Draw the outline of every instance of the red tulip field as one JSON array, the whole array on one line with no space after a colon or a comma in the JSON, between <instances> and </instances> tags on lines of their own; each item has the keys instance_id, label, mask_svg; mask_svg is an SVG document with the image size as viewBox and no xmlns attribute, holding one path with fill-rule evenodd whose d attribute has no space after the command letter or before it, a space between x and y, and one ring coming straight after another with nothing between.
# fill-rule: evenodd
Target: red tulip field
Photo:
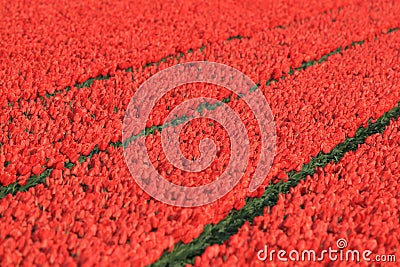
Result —
<instances>
[{"instance_id":1,"label":"red tulip field","mask_svg":"<svg viewBox=\"0 0 400 267\"><path fill-rule=\"evenodd\" d=\"M211 1L164 1L120 0L114 1L72 0L0 1L0 43L0 266L400 266L400 0L363 1L359 0ZM203 97L216 99L234 111L246 131L249 149L241 179L230 191L208 204L190 207L169 205L148 193L133 177L140 170L130 167L124 135L131 100L148 79L173 67L192 62L216 62L239 70L256 84L245 96L251 99L263 94L273 116L276 146L271 167L256 190L248 190L261 161L263 131L256 117L256 108L248 105L243 96L217 84L189 83L174 88L157 100L143 128L132 139L142 140L152 165L165 180L183 187L199 187L217 180L230 167L232 139L222 124L207 117L166 123L167 115L187 100ZM201 157L201 140L208 139L215 143L216 157L206 169L196 172L182 170L170 162L162 143L162 132L182 126L178 142L183 155L193 161ZM223 112L219 105L202 105L199 112ZM140 150L137 146L129 146L130 154Z\"/></svg>"}]
</instances>

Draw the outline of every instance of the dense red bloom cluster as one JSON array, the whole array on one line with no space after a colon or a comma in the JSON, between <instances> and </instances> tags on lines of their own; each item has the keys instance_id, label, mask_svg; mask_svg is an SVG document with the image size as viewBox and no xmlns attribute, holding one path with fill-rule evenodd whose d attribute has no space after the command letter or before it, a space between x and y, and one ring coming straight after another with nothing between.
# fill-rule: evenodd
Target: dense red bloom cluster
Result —
<instances>
[{"instance_id":1,"label":"dense red bloom cluster","mask_svg":"<svg viewBox=\"0 0 400 267\"><path fill-rule=\"evenodd\" d=\"M229 19L222 21L208 3L196 3L196 12L209 14L210 20L198 17L190 18L201 25L190 30L169 13L189 16L190 11L172 10L163 5L141 3L132 14L126 14L126 5L116 4L107 9L94 1L81 17L71 3L57 4L60 11L55 15L40 12L34 13L38 21L51 21L59 15L73 20L59 32L51 28L35 27L35 33L17 32L8 41L19 44L3 54L22 53L21 59L5 61L1 74L10 90L2 94L0 165L0 184L8 185L16 181L24 185L30 176L52 169L45 184L0 200L0 241L3 245L0 260L6 265L18 264L22 259L28 264L60 263L109 265L129 262L136 266L153 262L168 248L178 241L188 242L199 235L206 224L219 222L232 208L242 208L245 196L260 196L262 190L250 195L247 190L250 175L257 163L257 142L255 121L250 119L243 121L251 134L251 154L247 173L238 186L224 198L208 206L192 209L184 209L168 206L153 200L137 186L126 167L121 148L109 144L120 141L124 111L138 86L154 73L177 63L177 58L170 58L158 65L127 72L123 68L138 67L163 55L207 44L206 48L186 53L179 61L206 60L219 62L238 68L260 84L275 116L278 138L278 150L274 165L264 185L270 181L287 178L285 171L296 170L320 151L327 152L371 118L375 119L394 106L399 99L399 70L398 31L386 36L387 29L399 26L400 4L389 1L376 1L372 3L331 3L329 7L341 6L326 13L320 4L295 2L303 8L289 8L294 3L285 3L261 17L257 14L262 5L257 2L246 8L236 4L221 4L221 8L228 10ZM208 177L188 176L166 166L163 158L157 159L160 146L158 133L148 136L147 143L154 163L167 178L192 184L208 182L221 172L226 164L227 142L220 142L221 156ZM227 90L212 90L208 87L189 86L174 91L161 100L154 109L152 123L160 124L165 113L185 99L202 96L220 99L230 97ZM203 137L226 139L220 127L205 120L198 120L186 127L184 136L193 143L183 149L195 157L197 152L190 149ZM289 74L294 69L303 67L305 62L322 57L342 46L341 53L332 55L326 63ZM232 95L229 104L244 118L251 118L250 110ZM73 84L94 76L112 74L108 79L93 82L90 88L75 88ZM36 98L36 94L52 93L70 84L70 89L49 97ZM151 7L161 12L157 19L143 14ZM165 25L175 25L181 30L165 35ZM251 37L233 41L225 40L233 33ZM286 78L266 87L270 78L279 79L284 74ZM362 46L351 46L352 41L367 40ZM113 23L123 13L127 20ZM124 40L126 32L131 32L129 43ZM281 24L289 26L264 30ZM20 96L31 101L15 101ZM10 67L21 68L19 75ZM193 129L204 129L198 136ZM160 43L150 44L155 37ZM87 38L81 38L83 28ZM50 47L43 52L43 44ZM26 39L15 39L22 34ZM86 3L78 2L84 9ZM275 14L271 20L267 14ZM242 23L251 19L251 24Z\"/></svg>"},{"instance_id":2,"label":"dense red bloom cluster","mask_svg":"<svg viewBox=\"0 0 400 267\"><path fill-rule=\"evenodd\" d=\"M38 99L32 102L21 101L14 103L12 107L3 107L1 117L3 135L0 140L5 155L4 162L7 167L0 181L5 186L17 180L23 185L30 175L42 172L43 158L51 160L45 166L61 168L66 161L75 162L80 155L87 156L96 145L104 150L109 142L121 141L120 128L125 108L133 95L133 91L153 73L160 69L176 64L177 60L168 60L160 65L129 73L117 71L114 77L104 81L95 81L90 89L83 88L78 90L74 87L54 97ZM314 59L318 59L339 47L349 45L354 40L370 39L392 27L398 26L397 17L399 5L385 5L377 2L373 13L370 12L371 7L369 3L364 3L317 16L301 24L294 24L284 29L275 29L265 32L254 33L254 38L232 42L222 41L214 43L203 50L187 54L179 61L202 60L213 60L233 66L243 71L255 81L260 81L262 85L274 74L276 78L289 72L291 68L300 67L302 62ZM271 105L277 105L273 110L275 114L282 111L282 104L278 92L267 87L264 91ZM315 155L320 149L329 150L329 145L313 142L314 144L308 157ZM383 106L378 116L388 109L397 98ZM289 98L292 91L282 88L284 97ZM280 136L296 135L303 127L299 129ZM302 109L293 107L285 100L286 109ZM370 20L377 20L376 24L369 25ZM354 130L360 123L352 124ZM313 85L317 91L321 85ZM298 89L306 94L309 90ZM295 162L296 167L300 166L300 162ZM369 32L364 30L368 24ZM160 106L161 112L166 109ZM363 122L369 117L365 115ZM258 53L253 51L268 51ZM222 93L221 98L227 96Z\"/></svg>"},{"instance_id":3,"label":"dense red bloom cluster","mask_svg":"<svg viewBox=\"0 0 400 267\"><path fill-rule=\"evenodd\" d=\"M0 47L1 62L0 80L4 81L3 86L7 88L7 93L0 95L0 106L6 106L7 101L15 101L19 98L27 99L53 92L100 75L114 74L116 70L131 67L138 68L149 62L159 61L164 55L177 53L192 48L199 48L203 45L237 35L249 36L253 33L280 26L286 26L294 21L301 21L331 9L344 7L360 0L332 1L304 0L300 1L290 0L278 3L274 1L221 1L217 2L179 1L174 0L151 2L143 0L119 1L107 2L94 0L78 1L63 0L56 3L49 1L35 1L26 6L24 1L3 1L0 5L0 13L2 20Z\"/></svg>"},{"instance_id":4,"label":"dense red bloom cluster","mask_svg":"<svg viewBox=\"0 0 400 267\"><path fill-rule=\"evenodd\" d=\"M378 134L368 137L365 143L355 152L350 152L336 164L329 164L323 169L317 169L315 175L307 177L306 181L302 181L286 195L280 195L278 202L272 209L265 209L263 216L256 217L251 226L248 222L223 245L215 245L208 247L202 256L196 258L194 266L271 266L270 253L264 262L257 259L258 250L265 250L266 244L269 252L281 250L292 251L315 250L318 256L321 251L330 247L337 250L337 240L344 238L347 242L347 247L342 251L357 250L361 253L366 250L372 251L369 259L374 260L376 255L396 255L397 262L385 263L385 266L398 266L400 243L398 237L400 233L399 223L400 213L399 193L400 187L398 180L400 176L400 119L388 126L383 135ZM324 261L318 263L307 261L290 262L297 266L312 266L332 264L336 266L360 266L352 261L341 261L331 262L327 255ZM274 266L287 266L287 263L280 262L274 254L273 259ZM284 257L289 258L287 253Z\"/></svg>"}]
</instances>

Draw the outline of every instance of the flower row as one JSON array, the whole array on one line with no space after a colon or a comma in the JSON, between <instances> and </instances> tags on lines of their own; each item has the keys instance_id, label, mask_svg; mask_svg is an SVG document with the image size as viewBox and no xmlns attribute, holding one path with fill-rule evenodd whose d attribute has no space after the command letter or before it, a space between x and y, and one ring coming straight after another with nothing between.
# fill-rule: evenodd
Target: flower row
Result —
<instances>
[{"instance_id":1,"label":"flower row","mask_svg":"<svg viewBox=\"0 0 400 267\"><path fill-rule=\"evenodd\" d=\"M172 54L192 48L199 48L203 45L238 35L248 36L253 33L280 26L286 26L294 21L302 22L311 17L331 9L341 8L359 1L353 0L339 3L331 0L323 4L316 0L288 1L277 3L273 1L244 1L240 3L226 2L215 4L192 1L169 1L161 3L149 3L145 1L134 1L109 4L92 0L80 1L68 1L64 0L56 4L46 1L32 3L27 7L17 2L5 3L0 11L3 19L1 33L5 38L0 39L1 61L0 80L4 81L3 90L0 96L0 106L6 106L7 101L15 101L20 98L25 99L33 99L39 95L44 96L46 92L51 93L99 75L112 74L117 70L132 67L136 68L160 59L160 55ZM258 13L263 9L262 16ZM224 13L224 19L219 18Z\"/></svg>"},{"instance_id":2,"label":"flower row","mask_svg":"<svg viewBox=\"0 0 400 267\"><path fill-rule=\"evenodd\" d=\"M397 266L394 260L388 256L393 254L398 261L400 244L398 237L400 233L399 224L399 194L400 186L398 182L400 175L400 119L390 124L382 135L378 134L368 137L366 141L357 151L348 153L336 164L329 164L323 169L318 169L314 175L301 182L286 195L280 195L278 202L274 207L265 209L263 216L256 217L251 225L246 222L235 235L222 245L214 245L207 248L203 255L195 259L194 266L264 266L274 264L274 266L287 266L277 256L278 250L283 250L287 254L280 254L281 258L289 259L289 253L293 250L297 251L301 257L303 250L314 250L317 258L323 257L322 251L330 249L340 251L345 255L352 250L358 250L360 261L369 264L367 260L386 259L388 266ZM296 260L296 253L291 254L292 259L291 263L297 266L308 266L318 264L322 266L333 264L339 266L358 266L351 256L339 261L339 252L334 252L331 256L325 255L321 261ZM371 251L367 258L362 258L362 253L367 250ZM271 257L271 253L274 249L276 253Z\"/></svg>"}]
</instances>

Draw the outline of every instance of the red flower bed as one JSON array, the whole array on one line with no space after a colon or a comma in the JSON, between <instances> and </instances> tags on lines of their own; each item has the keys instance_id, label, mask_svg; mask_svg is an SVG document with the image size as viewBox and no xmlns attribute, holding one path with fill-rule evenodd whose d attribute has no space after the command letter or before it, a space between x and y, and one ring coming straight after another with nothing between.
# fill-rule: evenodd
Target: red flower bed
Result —
<instances>
[{"instance_id":1,"label":"red flower bed","mask_svg":"<svg viewBox=\"0 0 400 267\"><path fill-rule=\"evenodd\" d=\"M76 162L80 155L87 156L97 146L103 150L110 141L115 142L121 140L120 127L125 108L133 95L133 91L153 73L160 69L176 64L176 60L168 60L160 65L129 73L117 71L113 77L104 81L95 81L90 89L84 88L78 90L74 87L70 90L49 98L37 99L33 102L21 101L3 109L1 120L4 125L3 132L7 133L0 138L5 156L4 162L7 166L1 184L8 185L18 180L20 184L25 184L30 176L44 171L41 167L44 160L49 159L45 166L61 168L66 161ZM377 3L375 13L370 13L370 4L366 3L325 14L321 14L303 24L295 24L284 29L274 29L270 31L255 33L251 39L232 42L222 41L214 43L203 50L187 54L179 61L202 60L214 60L236 67L263 85L273 74L276 79L282 74L287 74L290 70L301 66L302 62L320 58L341 46L345 47L355 40L372 39L376 35L398 25L397 16L399 6L381 5ZM321 143L315 142L311 156L316 154L321 148ZM280 101L270 96L266 95L271 104L284 105ZM378 19L376 23L368 27L369 31L365 31L366 25L373 19ZM378 115L382 114L388 107L384 107ZM254 68L253 61L260 65ZM336 31L327 31L333 27ZM275 108L280 111L282 106ZM324 150L329 148L324 144ZM227 96L222 93L221 98ZM172 103L165 103L166 107Z\"/></svg>"},{"instance_id":2,"label":"red flower bed","mask_svg":"<svg viewBox=\"0 0 400 267\"><path fill-rule=\"evenodd\" d=\"M375 260L377 255L385 255L388 261L388 255L395 255L398 262L399 256L398 249L400 245L398 237L400 233L399 224L399 194L400 186L398 182L400 175L400 119L390 124L382 135L378 134L368 137L365 143L356 152L350 152L336 164L329 164L323 169L318 169L315 175L307 177L306 182L302 181L286 195L281 195L276 205L271 209L266 209L263 216L256 217L252 225L247 223L223 245L215 245L208 247L202 256L196 258L194 266L260 266L271 265L270 253L265 261L258 260L257 256L258 250L265 250L266 244L269 252L276 251L273 257L275 266L285 266L289 264L278 260L276 253L280 250L286 250L287 254L283 256L287 258L290 251L316 250L318 258L321 251L330 247L338 251L337 240L346 239L347 245L343 251L357 250L361 253L366 250L372 251L370 259ZM336 262L330 261L326 253L325 260L320 262L300 261L288 263L298 266L325 266L329 264L336 266L357 266L361 264L350 261L340 261L338 253ZM388 266L397 266L396 262L381 263ZM363 261L362 255L359 260Z\"/></svg>"},{"instance_id":3,"label":"red flower bed","mask_svg":"<svg viewBox=\"0 0 400 267\"><path fill-rule=\"evenodd\" d=\"M218 3L191 1L164 1L160 2L134 1L103 2L95 0L79 1L71 1L63 0L56 3L49 1L30 2L27 6L21 1L2 1L0 10L2 19L1 39L0 43L3 69L0 73L0 78L8 89L6 95L0 94L1 106L6 106L6 101L16 101L20 96L24 99L35 98L37 94L44 96L46 92L50 93L100 75L114 74L116 70L131 67L138 68L149 62L157 61L164 55L172 54L192 48L198 48L206 44L238 35L248 36L252 33L306 19L328 10L345 6L359 1L327 1L321 4L318 0L288 1L277 3L273 1L222 1Z\"/></svg>"},{"instance_id":4,"label":"red flower bed","mask_svg":"<svg viewBox=\"0 0 400 267\"><path fill-rule=\"evenodd\" d=\"M168 206L153 200L139 189L126 168L121 148L110 145L121 140L121 127L124 111L134 92L152 73L177 63L176 59L167 59L165 63L129 72L122 69L131 66L135 68L159 57L161 51L167 54L204 44L192 42L188 35L213 43L202 49L186 54L180 61L204 60L217 61L237 68L261 83L259 88L265 95L275 116L278 138L278 150L274 165L264 185L286 177L285 171L296 170L320 151L328 151L348 136L352 136L359 125L367 123L370 117L377 118L395 105L399 98L397 69L399 65L397 43L400 33L385 34L389 28L398 26L399 3L378 2L344 5L342 9L322 14L324 8L314 5L300 17L313 16L308 20L292 23L285 29L262 30L267 26L277 26L278 22L272 22L254 15L254 11L237 13L254 19L249 28L233 16L218 27L215 33L207 39L185 31L177 33L185 42L178 42L169 35L159 46L146 46L146 41L138 42L138 47L123 49L116 39L109 41L108 31L117 36L133 28L130 18L110 30L93 31L94 35L82 44L74 43L74 38L83 39L79 35L71 37L68 49L56 48L51 55L63 52L58 60L63 67L57 71L58 62L51 68L36 68L31 75L29 86L24 83L20 92L6 93L7 99L15 101L20 94L24 99L33 98L47 90L51 93L77 81L81 82L98 74L113 74L108 80L95 81L90 88L72 88L49 98L15 102L13 107L3 107L1 118L2 127L0 162L0 183L8 185L16 181L24 185L30 175L52 170L47 182L29 190L0 200L0 240L3 244L0 259L4 265L18 264L22 259L28 264L56 263L118 265L129 262L137 266L153 262L168 248L178 241L189 242L203 231L204 224L219 222L233 208L242 208L245 196L259 196L262 190L250 195L246 189L256 161L250 161L248 172L234 191L216 203L195 209L184 209ZM198 95L225 98L230 94L226 91L199 91L197 87L191 87L176 91L174 97L165 97L154 109L154 123L160 123L161 114L181 101ZM194 143L205 137L225 138L217 126L207 128L209 121L197 121L188 126L186 134L192 133L192 129L204 128L208 130L195 137ZM189 177L165 167L160 159L159 170L170 178L197 184L203 182L203 177ZM327 62L289 75L291 69L305 67L304 62L322 57L342 45L342 52L331 56ZM233 96L230 104L245 118L250 114ZM155 154L159 145L159 134L148 137L148 146ZM250 37L230 42L225 40L230 34L228 28ZM117 5L106 12L107 17L115 17L126 9ZM145 22L144 31L151 36L158 36L153 24ZM216 164L211 174L218 174L226 163L226 157ZM85 27L85 33L110 21L98 16L96 27ZM256 158L257 140L254 135L250 158ZM198 28L193 32L205 36L212 24L207 24L204 29ZM277 80L283 75L288 77L265 87L271 76ZM105 45L101 52L91 50L98 42ZM253 120L245 120L246 126L256 132ZM291 14L291 21L299 16L295 11L282 8ZM44 61L54 57L44 54L35 63ZM352 41L365 40L362 46L351 46ZM85 17L98 14L98 10L89 10ZM21 46L29 53L29 45L24 42ZM179 44L172 47L162 47L169 43ZM139 56L137 49L148 51ZM96 59L96 65L84 58ZM126 64L133 57L138 62ZM15 85L16 79L9 84L11 89ZM279 23L289 21L278 17ZM83 58L73 57L79 52ZM188 147L188 153L197 154ZM221 149L228 144L221 142ZM89 6L98 6L97 1ZM152 154L155 162L158 155ZM86 19L79 26L85 26Z\"/></svg>"}]
</instances>

